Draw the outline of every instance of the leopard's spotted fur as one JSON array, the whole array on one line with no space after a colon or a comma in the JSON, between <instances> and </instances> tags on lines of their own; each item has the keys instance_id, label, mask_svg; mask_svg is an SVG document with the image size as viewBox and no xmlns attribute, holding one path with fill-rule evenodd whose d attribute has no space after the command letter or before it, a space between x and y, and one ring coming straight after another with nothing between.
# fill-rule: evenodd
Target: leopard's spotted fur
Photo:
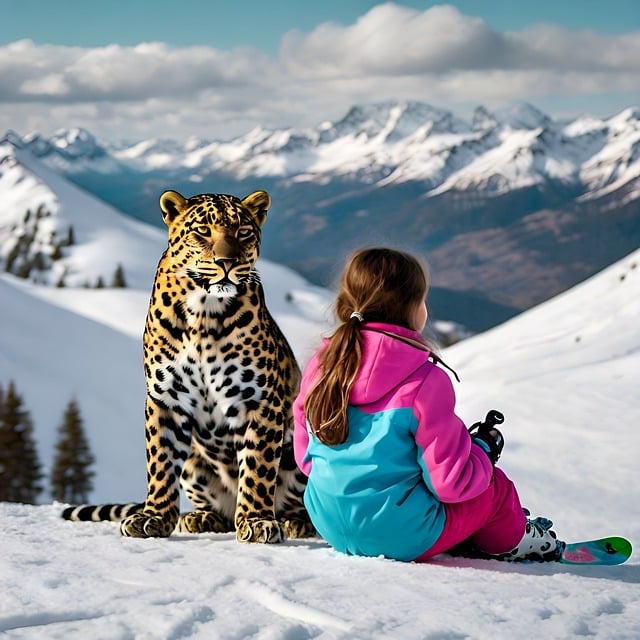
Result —
<instances>
[{"instance_id":1,"label":"leopard's spotted fur","mask_svg":"<svg viewBox=\"0 0 640 640\"><path fill-rule=\"evenodd\" d=\"M143 338L146 399L147 498L143 505L68 508L63 515L69 519L121 519L122 535L138 537L168 536L176 529L193 533L234 531L241 542L278 542L283 536L304 537L314 532L302 503L305 478L296 468L292 447L292 404L299 385L299 371L290 347L266 307L262 287L254 266L259 254L261 231L271 200L266 192L258 191L241 200L229 195L203 194L186 198L174 191L166 191L159 200L169 232L168 246L158 265ZM194 511L179 516L179 484L195 506Z\"/></svg>"}]
</instances>

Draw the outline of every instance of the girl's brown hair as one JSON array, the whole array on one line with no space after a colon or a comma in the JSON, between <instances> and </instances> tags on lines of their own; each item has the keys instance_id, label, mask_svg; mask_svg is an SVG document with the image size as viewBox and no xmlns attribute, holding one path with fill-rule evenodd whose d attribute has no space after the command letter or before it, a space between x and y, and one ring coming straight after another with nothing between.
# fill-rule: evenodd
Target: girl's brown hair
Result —
<instances>
[{"instance_id":1,"label":"girl's brown hair","mask_svg":"<svg viewBox=\"0 0 640 640\"><path fill-rule=\"evenodd\" d=\"M364 248L351 255L342 273L339 290L335 303L335 314L340 323L326 346L319 354L320 377L303 403L307 419L315 436L325 444L334 445L344 443L348 434L347 410L350 393L361 363L362 351L361 320L354 313L360 314L364 322L382 322L410 328L411 316L415 309L425 298L428 288L428 278L426 268L415 258L409 254L388 248Z\"/></svg>"}]
</instances>

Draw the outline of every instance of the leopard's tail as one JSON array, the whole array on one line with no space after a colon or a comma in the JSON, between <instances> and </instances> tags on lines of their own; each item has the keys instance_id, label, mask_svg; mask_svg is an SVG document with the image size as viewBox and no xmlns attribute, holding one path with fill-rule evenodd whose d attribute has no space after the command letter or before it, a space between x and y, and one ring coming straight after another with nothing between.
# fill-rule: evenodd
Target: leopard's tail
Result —
<instances>
[{"instance_id":1,"label":"leopard's tail","mask_svg":"<svg viewBox=\"0 0 640 640\"><path fill-rule=\"evenodd\" d=\"M103 521L111 521L118 522L128 515L141 511L144 507L144 503L130 503L126 504L85 505L74 506L66 508L62 513L62 518L73 521L92 521L96 522Z\"/></svg>"}]
</instances>

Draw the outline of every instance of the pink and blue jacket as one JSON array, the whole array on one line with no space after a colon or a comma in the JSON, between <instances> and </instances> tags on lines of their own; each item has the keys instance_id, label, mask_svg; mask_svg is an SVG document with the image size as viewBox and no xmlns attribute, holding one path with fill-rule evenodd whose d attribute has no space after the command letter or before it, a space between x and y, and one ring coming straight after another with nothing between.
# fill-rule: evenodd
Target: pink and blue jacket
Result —
<instances>
[{"instance_id":1,"label":"pink and blue jacket","mask_svg":"<svg viewBox=\"0 0 640 640\"><path fill-rule=\"evenodd\" d=\"M472 441L462 420L454 414L455 396L449 375L431 361L427 351L402 341L402 337L424 343L419 333L399 326L366 322L362 327L363 345L362 363L351 393L348 411L349 435L343 444L331 446L323 444L311 432L304 413L304 401L318 376L318 353L312 357L304 371L299 395L294 404L294 448L297 465L309 478L303 501L319 534L336 550L349 554L369 556L381 555L400 560L413 560L430 549L442 532L446 518L445 504L470 500L487 490L494 469L484 451Z\"/></svg>"}]
</instances>

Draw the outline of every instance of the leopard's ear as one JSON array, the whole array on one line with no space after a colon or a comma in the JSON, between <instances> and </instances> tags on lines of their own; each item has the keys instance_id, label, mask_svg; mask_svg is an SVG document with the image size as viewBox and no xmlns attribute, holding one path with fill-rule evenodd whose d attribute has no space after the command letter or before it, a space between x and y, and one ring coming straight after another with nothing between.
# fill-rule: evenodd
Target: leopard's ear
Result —
<instances>
[{"instance_id":1,"label":"leopard's ear","mask_svg":"<svg viewBox=\"0 0 640 640\"><path fill-rule=\"evenodd\" d=\"M266 191L260 190L252 193L242 200L242 204L247 208L258 225L258 226L262 226L266 220L267 212L271 204L271 199L269 195Z\"/></svg>"},{"instance_id":2,"label":"leopard's ear","mask_svg":"<svg viewBox=\"0 0 640 640\"><path fill-rule=\"evenodd\" d=\"M160 205L165 223L168 225L172 223L183 211L188 201L179 192L168 190L163 192L160 198Z\"/></svg>"}]
</instances>

